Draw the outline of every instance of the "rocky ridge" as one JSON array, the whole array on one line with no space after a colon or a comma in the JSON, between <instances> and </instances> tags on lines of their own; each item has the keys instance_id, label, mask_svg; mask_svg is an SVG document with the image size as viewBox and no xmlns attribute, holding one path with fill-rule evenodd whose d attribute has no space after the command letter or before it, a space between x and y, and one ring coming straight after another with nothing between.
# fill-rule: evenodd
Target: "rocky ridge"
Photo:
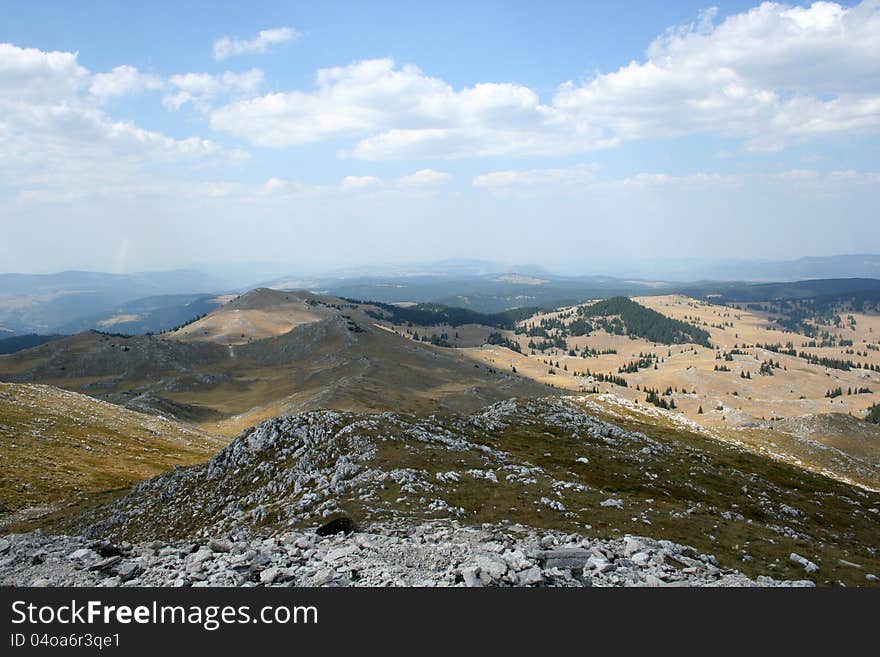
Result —
<instances>
[{"instance_id":1,"label":"rocky ridge","mask_svg":"<svg viewBox=\"0 0 880 657\"><path fill-rule=\"evenodd\" d=\"M55 554L65 576L81 582L113 581L118 564L135 558L142 574L130 580L147 584L175 585L185 573L182 583L258 584L265 568L279 568L282 580L302 584L330 583L316 574L326 570L314 527L345 515L363 529L352 536L328 539L327 550L345 549L351 563L335 552L350 582L403 584L475 582L521 584L520 571L529 571L536 583L584 583L584 565L593 585L667 582L745 584L807 578L815 584L870 584L880 565L876 546L880 496L687 431L631 422L622 415L610 421L588 406L588 398L555 398L498 402L473 415L420 416L395 413L366 414L317 411L272 419L246 431L205 464L176 470L134 486L123 498L47 528L60 538L37 535L9 538L10 551L19 540ZM29 569L26 556L0 562L0 577L15 583L54 578ZM502 558L508 550L526 555L521 567L491 567L486 555ZM511 537L500 551L485 548L479 532ZM73 561L94 561L78 569L63 559L83 548L113 562L104 563L86 551ZM625 538L646 534L665 541L641 539L650 549L629 549ZM241 566L245 576L228 578L230 559ZM101 545L121 546L119 554L102 554ZM564 565L572 579L548 571ZM360 540L374 546L378 553L365 552ZM192 561L218 563L201 570ZM538 550L575 551L540 555Z\"/></svg>"}]
</instances>

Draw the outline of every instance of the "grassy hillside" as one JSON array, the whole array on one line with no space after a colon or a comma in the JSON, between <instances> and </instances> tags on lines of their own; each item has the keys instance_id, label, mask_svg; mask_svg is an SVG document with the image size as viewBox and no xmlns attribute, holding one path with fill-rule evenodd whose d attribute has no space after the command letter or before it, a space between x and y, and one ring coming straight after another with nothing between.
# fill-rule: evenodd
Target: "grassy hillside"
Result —
<instances>
[{"instance_id":1,"label":"grassy hillside","mask_svg":"<svg viewBox=\"0 0 880 657\"><path fill-rule=\"evenodd\" d=\"M129 486L136 482L176 467L204 461L224 445L224 440L179 423L134 412L78 394L49 386L0 383L0 523L28 508L36 513L74 502L85 495Z\"/></svg>"},{"instance_id":2,"label":"grassy hillside","mask_svg":"<svg viewBox=\"0 0 880 657\"><path fill-rule=\"evenodd\" d=\"M26 334L24 335L18 335L4 338L0 338L0 355L13 353L62 338L65 335L57 334L44 335L32 334Z\"/></svg>"},{"instance_id":3,"label":"grassy hillside","mask_svg":"<svg viewBox=\"0 0 880 657\"><path fill-rule=\"evenodd\" d=\"M430 411L436 409L467 411L506 397L548 395L547 386L478 364L458 351L421 344L374 325L376 321L365 313L375 306L352 304L330 297L259 290L245 295L179 332L163 336L121 336L92 331L0 358L0 380L47 383L155 412L202 421L206 427L232 435L261 420L287 412L315 409Z\"/></svg>"}]
</instances>

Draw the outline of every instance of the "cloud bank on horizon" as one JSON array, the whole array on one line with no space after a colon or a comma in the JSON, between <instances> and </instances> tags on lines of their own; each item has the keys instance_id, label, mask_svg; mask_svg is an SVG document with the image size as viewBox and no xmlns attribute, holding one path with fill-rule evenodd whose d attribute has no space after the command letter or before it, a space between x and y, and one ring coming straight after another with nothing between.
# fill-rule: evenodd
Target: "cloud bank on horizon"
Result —
<instances>
[{"instance_id":1,"label":"cloud bank on horizon","mask_svg":"<svg viewBox=\"0 0 880 657\"><path fill-rule=\"evenodd\" d=\"M316 263L380 262L407 250L407 257L496 256L569 264L591 255L645 256L654 253L774 257L880 249L875 200L880 180L875 161L880 134L880 2L871 0L850 6L827 1L797 6L770 2L741 10L705 9L683 24L661 25L642 53L619 52L617 68L532 85L514 81L519 75L461 83L461 67L433 71L394 56L395 45L342 62L330 43L315 43L314 25L265 27L242 37L234 25L203 45L202 71L144 65L148 52L95 71L82 63L88 41L78 51L37 47L7 27L0 30L0 209L8 238L0 250L5 269L46 270L70 266L151 268L184 264L209 233L218 258L230 259L266 256ZM308 72L300 63L300 51L307 50L327 63ZM594 56L583 44L584 71ZM126 245L125 265L119 265L120 243Z\"/></svg>"}]
</instances>

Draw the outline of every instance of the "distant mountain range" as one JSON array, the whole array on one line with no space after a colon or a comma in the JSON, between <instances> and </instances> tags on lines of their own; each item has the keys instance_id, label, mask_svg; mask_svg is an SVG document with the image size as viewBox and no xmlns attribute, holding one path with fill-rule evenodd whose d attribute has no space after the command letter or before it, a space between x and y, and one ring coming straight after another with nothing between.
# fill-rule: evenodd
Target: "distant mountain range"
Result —
<instances>
[{"instance_id":1,"label":"distant mountain range","mask_svg":"<svg viewBox=\"0 0 880 657\"><path fill-rule=\"evenodd\" d=\"M73 271L50 274L0 274L0 335L72 333L91 328L133 334L164 331L216 308L216 296L227 293L238 294L254 288L301 289L348 298L389 303L410 302L433 302L491 314L515 308L553 306L618 295L629 296L698 290L702 295L722 290L742 298L759 296L759 289L743 293L742 283L757 282L783 283L816 279L880 279L880 256L867 254L805 258L789 261L670 261L614 267L611 275L557 275L537 265L516 265L480 260L457 259L434 262L348 268L319 275L305 275L281 263L254 263L172 271L125 274Z\"/></svg>"},{"instance_id":2,"label":"distant mountain range","mask_svg":"<svg viewBox=\"0 0 880 657\"><path fill-rule=\"evenodd\" d=\"M700 259L655 261L650 263L624 263L620 269L615 268L607 272L619 276L642 278L654 278L667 281L688 282L705 280L722 281L779 282L821 278L880 278L880 255L870 254L806 257L793 260L710 260Z\"/></svg>"}]
</instances>

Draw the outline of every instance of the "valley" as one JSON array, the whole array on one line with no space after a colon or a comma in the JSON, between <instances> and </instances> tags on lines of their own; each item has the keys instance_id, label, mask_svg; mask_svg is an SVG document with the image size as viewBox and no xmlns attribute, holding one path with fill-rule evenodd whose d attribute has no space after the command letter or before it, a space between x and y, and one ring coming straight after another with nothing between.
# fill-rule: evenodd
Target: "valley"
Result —
<instances>
[{"instance_id":1,"label":"valley","mask_svg":"<svg viewBox=\"0 0 880 657\"><path fill-rule=\"evenodd\" d=\"M351 517L364 527L407 526L443 521L498 528L504 523L580 535L584 541L643 534L690 545L744 576L799 579L818 584L866 585L880 568L876 546L880 483L880 427L863 419L880 397L880 316L871 305L818 315L767 303L724 302L679 294L596 299L550 309L520 308L490 314L425 302L369 302L303 291L262 288L217 298L218 309L154 334L131 335L92 330L0 356L0 379L6 381L0 419L9 443L3 497L5 524L27 532L35 527L118 542L208 540L219 536L256 537L309 529L326 517ZM800 555L820 569L818 576L787 556ZM644 581L644 573L622 576L620 582ZM461 563L450 576L453 583L463 577ZM122 488L157 475L125 494Z\"/></svg>"}]
</instances>

